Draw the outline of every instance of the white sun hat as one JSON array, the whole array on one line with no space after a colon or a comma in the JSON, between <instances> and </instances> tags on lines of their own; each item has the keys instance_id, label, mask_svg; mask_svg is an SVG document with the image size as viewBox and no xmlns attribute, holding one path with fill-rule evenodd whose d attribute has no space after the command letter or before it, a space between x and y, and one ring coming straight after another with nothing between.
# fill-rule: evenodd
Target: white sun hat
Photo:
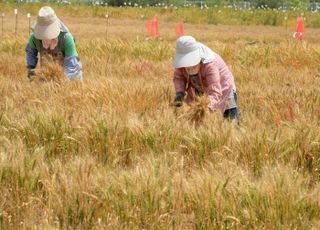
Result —
<instances>
[{"instance_id":1,"label":"white sun hat","mask_svg":"<svg viewBox=\"0 0 320 230\"><path fill-rule=\"evenodd\" d=\"M54 11L51 7L45 6L40 9L38 14L37 21L34 27L34 34L37 39L42 40L47 40L57 38L60 32L60 21L57 17Z\"/></svg>"},{"instance_id":2,"label":"white sun hat","mask_svg":"<svg viewBox=\"0 0 320 230\"><path fill-rule=\"evenodd\" d=\"M197 65L201 60L200 49L200 44L191 36L183 36L176 40L176 49L175 64L175 68L189 67Z\"/></svg>"}]
</instances>

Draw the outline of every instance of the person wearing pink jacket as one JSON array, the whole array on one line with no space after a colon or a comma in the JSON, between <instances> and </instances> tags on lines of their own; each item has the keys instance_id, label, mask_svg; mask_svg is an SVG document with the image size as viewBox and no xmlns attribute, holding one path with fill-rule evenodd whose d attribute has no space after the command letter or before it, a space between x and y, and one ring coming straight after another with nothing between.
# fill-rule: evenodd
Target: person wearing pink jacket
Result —
<instances>
[{"instance_id":1,"label":"person wearing pink jacket","mask_svg":"<svg viewBox=\"0 0 320 230\"><path fill-rule=\"evenodd\" d=\"M236 89L233 76L227 65L219 55L203 44L197 41L191 36L183 36L176 40L176 45L175 68L173 81L175 86L176 96L173 104L178 107L182 106L184 100L189 104L195 101L195 97L206 95L209 100L208 109L213 112L220 111L226 119L235 119L239 125L239 116L237 106L237 98Z\"/></svg>"}]
</instances>

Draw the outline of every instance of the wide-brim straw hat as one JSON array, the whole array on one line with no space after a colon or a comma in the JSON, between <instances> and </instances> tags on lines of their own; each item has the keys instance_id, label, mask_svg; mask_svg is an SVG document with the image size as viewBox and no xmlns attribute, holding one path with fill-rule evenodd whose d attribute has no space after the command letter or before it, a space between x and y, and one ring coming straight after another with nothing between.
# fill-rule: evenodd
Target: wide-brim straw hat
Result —
<instances>
[{"instance_id":1,"label":"wide-brim straw hat","mask_svg":"<svg viewBox=\"0 0 320 230\"><path fill-rule=\"evenodd\" d=\"M194 66L200 63L201 59L200 52L200 44L191 36L183 36L176 40L176 49L175 64L175 68L189 67Z\"/></svg>"},{"instance_id":2,"label":"wide-brim straw hat","mask_svg":"<svg viewBox=\"0 0 320 230\"><path fill-rule=\"evenodd\" d=\"M60 32L60 22L54 11L51 7L45 6L40 9L37 19L37 21L34 27L34 34L37 39L42 40L48 40L52 39L57 38Z\"/></svg>"}]
</instances>

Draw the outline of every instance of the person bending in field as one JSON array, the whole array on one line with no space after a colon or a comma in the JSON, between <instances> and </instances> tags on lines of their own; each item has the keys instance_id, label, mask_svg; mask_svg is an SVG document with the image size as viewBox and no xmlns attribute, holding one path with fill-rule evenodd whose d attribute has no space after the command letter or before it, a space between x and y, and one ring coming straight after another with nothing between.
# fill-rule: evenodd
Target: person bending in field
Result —
<instances>
[{"instance_id":1,"label":"person bending in field","mask_svg":"<svg viewBox=\"0 0 320 230\"><path fill-rule=\"evenodd\" d=\"M186 95L186 102L190 103L194 102L196 97L206 95L209 101L208 108L212 112L217 111L221 111L225 119L234 119L239 125L239 116L237 106L237 98L236 89L233 76L227 65L219 55L203 44L197 41L191 36L181 36L176 42L175 70L173 79L176 95L173 105L177 107L183 106L182 105Z\"/></svg>"},{"instance_id":2,"label":"person bending in field","mask_svg":"<svg viewBox=\"0 0 320 230\"><path fill-rule=\"evenodd\" d=\"M38 15L37 20L33 28L33 32L30 36L25 50L26 54L27 66L28 72L27 77L31 80L35 77L35 73L34 69L36 68L38 61L38 52L40 55L40 64L44 58L50 57L48 60L56 61L63 66L64 72L68 79L73 80L82 80L83 76L82 71L82 65L78 56L73 36L65 25L60 21L51 7L45 6L40 9Z\"/></svg>"}]
</instances>

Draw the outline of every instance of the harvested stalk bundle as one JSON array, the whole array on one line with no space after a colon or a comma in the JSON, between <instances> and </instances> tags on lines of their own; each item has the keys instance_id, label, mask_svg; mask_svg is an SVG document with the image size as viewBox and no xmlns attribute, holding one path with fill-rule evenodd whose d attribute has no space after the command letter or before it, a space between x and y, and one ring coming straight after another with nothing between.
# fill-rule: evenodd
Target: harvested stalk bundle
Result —
<instances>
[{"instance_id":1,"label":"harvested stalk bundle","mask_svg":"<svg viewBox=\"0 0 320 230\"><path fill-rule=\"evenodd\" d=\"M43 58L41 67L35 71L36 77L39 81L50 81L61 82L65 80L66 80L65 74L64 74L62 66L50 56Z\"/></svg>"},{"instance_id":2,"label":"harvested stalk bundle","mask_svg":"<svg viewBox=\"0 0 320 230\"><path fill-rule=\"evenodd\" d=\"M203 121L206 116L208 112L208 98L206 97L197 97L196 100L196 102L191 104L189 108L181 117L183 117L188 120L197 124L199 124Z\"/></svg>"}]
</instances>

